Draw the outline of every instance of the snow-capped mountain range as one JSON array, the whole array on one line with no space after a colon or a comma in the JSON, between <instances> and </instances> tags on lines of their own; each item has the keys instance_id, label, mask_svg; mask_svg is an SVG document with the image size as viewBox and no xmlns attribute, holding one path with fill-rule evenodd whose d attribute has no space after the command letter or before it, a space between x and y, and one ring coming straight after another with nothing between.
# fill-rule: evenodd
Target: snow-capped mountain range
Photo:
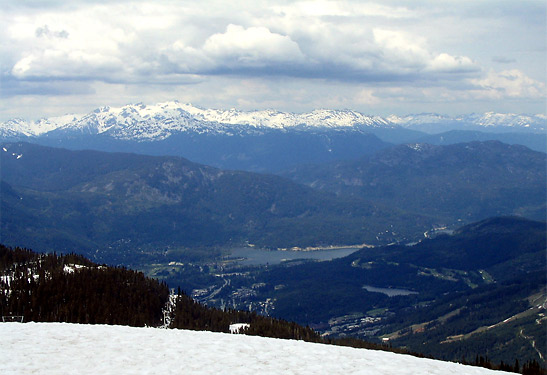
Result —
<instances>
[{"instance_id":1,"label":"snow-capped mountain range","mask_svg":"<svg viewBox=\"0 0 547 375\"><path fill-rule=\"evenodd\" d=\"M386 118L388 122L408 128L429 132L433 132L436 130L446 130L447 127L453 130L474 128L487 131L491 130L521 132L545 132L547 128L547 116L543 114L530 115L522 114L485 112L484 114L470 114L453 117L432 113L426 113L402 116L397 116L393 115Z\"/></svg>"},{"instance_id":2,"label":"snow-capped mountain range","mask_svg":"<svg viewBox=\"0 0 547 375\"><path fill-rule=\"evenodd\" d=\"M259 132L266 130L300 130L309 129L332 130L354 130L365 131L372 129L401 127L411 129L424 130L424 125L438 129L438 132L459 128L500 129L507 131L540 133L547 131L547 116L542 114L536 115L501 114L495 113L475 114L453 117L430 113L402 116L393 115L386 118L366 115L352 110L326 110L322 109L300 114L270 110L250 111L206 109L173 101L152 105L132 104L121 107L102 107L84 115L70 115L46 118L34 121L15 119L0 123L0 138L11 139L30 137L62 137L68 135L103 134L121 140L152 141L164 140L174 134L184 132L223 134L235 134Z\"/></svg>"},{"instance_id":3,"label":"snow-capped mountain range","mask_svg":"<svg viewBox=\"0 0 547 375\"><path fill-rule=\"evenodd\" d=\"M61 135L69 133L92 134L107 134L117 139L130 139L143 141L162 140L177 132L216 133L250 132L262 129L286 129L298 127L328 128L389 127L394 126L381 117L364 115L354 111L324 110L316 110L310 113L298 114L274 111L273 110L251 111L203 109L192 105L172 101L149 106L142 104L128 105L116 108L110 107L101 107L86 115L70 115L30 121L15 119L0 124L0 137L4 138L21 136L32 137Z\"/></svg>"}]
</instances>

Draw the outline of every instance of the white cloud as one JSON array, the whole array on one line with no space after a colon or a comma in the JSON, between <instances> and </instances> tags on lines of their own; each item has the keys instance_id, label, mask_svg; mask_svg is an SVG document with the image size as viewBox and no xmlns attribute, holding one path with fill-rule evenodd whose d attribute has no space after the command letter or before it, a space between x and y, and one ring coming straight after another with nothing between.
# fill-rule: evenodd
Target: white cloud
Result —
<instances>
[{"instance_id":1,"label":"white cloud","mask_svg":"<svg viewBox=\"0 0 547 375\"><path fill-rule=\"evenodd\" d=\"M392 68L413 69L420 69L425 67L431 55L425 46L425 39L420 37L416 37L403 32L381 29L373 29L374 41L381 49L381 54L385 59L385 63Z\"/></svg>"},{"instance_id":2,"label":"white cloud","mask_svg":"<svg viewBox=\"0 0 547 375\"><path fill-rule=\"evenodd\" d=\"M274 6L273 9L279 13L293 17L330 17L335 16L350 17L354 18L363 16L374 17L380 17L392 19L415 17L417 12L402 6L391 6L372 2L354 1L299 1L288 5Z\"/></svg>"},{"instance_id":3,"label":"white cloud","mask_svg":"<svg viewBox=\"0 0 547 375\"><path fill-rule=\"evenodd\" d=\"M398 31L378 29L373 30L375 41L381 49L381 53L385 59L382 63L387 64L389 70L400 71L407 71L419 73L468 73L477 72L480 68L468 56L453 56L445 52L436 54L429 50L427 43L425 38Z\"/></svg>"},{"instance_id":4,"label":"white cloud","mask_svg":"<svg viewBox=\"0 0 547 375\"><path fill-rule=\"evenodd\" d=\"M192 2L168 1L151 4L140 0L130 0L114 3L101 1L57 2L13 2L0 13L0 58L3 99L14 96L11 105L32 94L46 105L49 95L74 95L74 101L99 102L109 87L121 96L122 104L137 100L139 94L151 103L168 93L170 99L180 98L204 105L207 100L215 107L243 104L260 108L275 106L308 110L313 106L372 106L382 109L384 98L392 98L391 106L403 103L459 103L479 98L486 104L495 100L533 98L536 108L545 94L545 40L537 30L545 31L545 18L532 16L547 6L530 2L518 7L501 4L496 9L496 14L478 12L474 3L423 1L410 3L397 0L375 1L344 0L336 1L277 1L263 0L250 3L244 0ZM493 70L501 61L510 69L497 73ZM517 11L530 19L512 15ZM250 87L255 96L244 93ZM218 99L219 106L207 98ZM93 89L97 95L91 100Z\"/></svg>"},{"instance_id":5,"label":"white cloud","mask_svg":"<svg viewBox=\"0 0 547 375\"><path fill-rule=\"evenodd\" d=\"M94 75L99 79L103 79L120 70L123 66L123 62L116 57L91 51L75 50L53 49L47 49L24 57L15 64L12 69L12 74L18 78L37 78L41 79L50 78L74 79L77 78L88 79Z\"/></svg>"},{"instance_id":6,"label":"white cloud","mask_svg":"<svg viewBox=\"0 0 547 375\"><path fill-rule=\"evenodd\" d=\"M478 97L495 99L512 98L528 98L547 99L546 87L545 83L534 80L527 76L518 69L512 69L499 72L489 71L486 77L478 79L471 79L470 81L476 88L474 91Z\"/></svg>"},{"instance_id":7,"label":"white cloud","mask_svg":"<svg viewBox=\"0 0 547 375\"><path fill-rule=\"evenodd\" d=\"M50 30L48 25L44 25L43 27L40 27L36 29L35 34L37 37L47 37L64 38L68 38L69 34L66 30L54 31Z\"/></svg>"},{"instance_id":8,"label":"white cloud","mask_svg":"<svg viewBox=\"0 0 547 375\"><path fill-rule=\"evenodd\" d=\"M242 24L228 23L218 32L219 26L200 25L206 15L198 11L197 20L191 17L196 9L172 4L151 7L145 4L123 3L111 6L101 5L23 16L9 27L14 42L18 42L16 57L10 72L18 79L95 79L107 81L124 81L128 83L156 80L159 76L167 74L206 74L279 75L348 80L383 81L396 79L400 75L423 73L429 65L432 72L462 71L461 67L470 61L468 57L456 58L444 52L433 61L433 53L428 50L425 38L400 31L368 27L357 15L398 15L407 15L405 8L389 7L372 3L360 5L353 2L325 2L301 2L287 8L298 10L297 15L289 17L285 14L267 12L269 20L264 22L250 10ZM334 15L335 19L323 18Z\"/></svg>"},{"instance_id":9,"label":"white cloud","mask_svg":"<svg viewBox=\"0 0 547 375\"><path fill-rule=\"evenodd\" d=\"M452 56L446 53L442 53L433 58L429 63L428 69L432 71L439 72L453 73L472 72L476 71L480 68L468 57L464 56Z\"/></svg>"},{"instance_id":10,"label":"white cloud","mask_svg":"<svg viewBox=\"0 0 547 375\"><path fill-rule=\"evenodd\" d=\"M230 24L224 33L218 33L211 36L207 39L203 47L203 51L208 55L222 60L226 60L246 66L264 66L271 62L300 62L304 60L304 56L300 50L298 45L287 36L273 33L268 29L264 27L253 27L245 28L241 26Z\"/></svg>"},{"instance_id":11,"label":"white cloud","mask_svg":"<svg viewBox=\"0 0 547 375\"><path fill-rule=\"evenodd\" d=\"M369 106L375 106L379 104L380 102L380 98L375 95L375 91L374 89L366 88L367 89L362 89L358 91L355 97L356 102Z\"/></svg>"}]
</instances>

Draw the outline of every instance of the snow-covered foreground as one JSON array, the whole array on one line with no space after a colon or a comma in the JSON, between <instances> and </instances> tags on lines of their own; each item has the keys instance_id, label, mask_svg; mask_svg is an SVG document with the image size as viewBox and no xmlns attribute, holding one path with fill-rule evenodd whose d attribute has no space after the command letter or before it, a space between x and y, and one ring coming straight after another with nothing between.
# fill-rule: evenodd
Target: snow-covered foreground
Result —
<instances>
[{"instance_id":1,"label":"snow-covered foreground","mask_svg":"<svg viewBox=\"0 0 547 375\"><path fill-rule=\"evenodd\" d=\"M192 374L366 374L502 374L491 370L385 352L341 347L296 341L207 332L96 325L82 325L58 323L0 323L0 374Z\"/></svg>"}]
</instances>

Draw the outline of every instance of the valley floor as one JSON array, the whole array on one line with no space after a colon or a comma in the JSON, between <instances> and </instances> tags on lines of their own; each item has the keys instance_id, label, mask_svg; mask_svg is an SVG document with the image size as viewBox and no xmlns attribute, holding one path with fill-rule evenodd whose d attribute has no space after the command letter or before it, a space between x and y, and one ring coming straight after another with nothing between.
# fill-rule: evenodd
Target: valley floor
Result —
<instances>
[{"instance_id":1,"label":"valley floor","mask_svg":"<svg viewBox=\"0 0 547 375\"><path fill-rule=\"evenodd\" d=\"M197 331L173 330L97 325L83 325L60 323L0 323L0 373L5 374L178 374L376 374L384 375L404 374L475 374L480 375L504 373L486 369L386 352L308 343L297 341Z\"/></svg>"}]
</instances>

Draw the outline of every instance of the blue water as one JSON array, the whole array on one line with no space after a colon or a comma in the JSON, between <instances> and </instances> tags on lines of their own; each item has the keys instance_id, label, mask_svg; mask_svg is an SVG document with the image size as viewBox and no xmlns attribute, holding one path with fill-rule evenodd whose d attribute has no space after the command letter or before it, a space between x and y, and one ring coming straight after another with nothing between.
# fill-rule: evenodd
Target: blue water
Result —
<instances>
[{"instance_id":1,"label":"blue water","mask_svg":"<svg viewBox=\"0 0 547 375\"><path fill-rule=\"evenodd\" d=\"M238 262L243 265L253 266L266 265L274 265L279 264L285 261L301 259L324 260L330 260L346 256L358 250L357 248L339 248L326 250L306 251L291 251L269 250L251 248L245 247L247 248L233 248L231 254L225 259L242 259Z\"/></svg>"},{"instance_id":2,"label":"blue water","mask_svg":"<svg viewBox=\"0 0 547 375\"><path fill-rule=\"evenodd\" d=\"M392 288L384 288L374 287L366 285L364 285L363 288L370 292L374 292L381 293L385 294L390 297L403 295L404 296L414 294L419 294L416 292L404 289Z\"/></svg>"}]
</instances>

